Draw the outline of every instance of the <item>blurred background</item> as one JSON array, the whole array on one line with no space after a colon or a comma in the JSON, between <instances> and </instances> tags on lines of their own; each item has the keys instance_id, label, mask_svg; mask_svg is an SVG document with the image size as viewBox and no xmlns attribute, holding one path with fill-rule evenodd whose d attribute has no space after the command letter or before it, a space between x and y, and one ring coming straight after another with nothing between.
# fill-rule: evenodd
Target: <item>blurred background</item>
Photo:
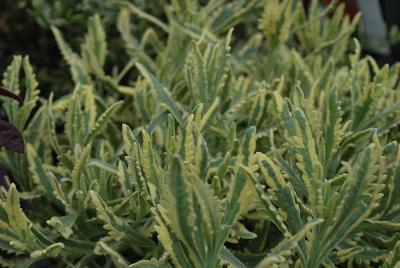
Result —
<instances>
[{"instance_id":1,"label":"blurred background","mask_svg":"<svg viewBox=\"0 0 400 268\"><path fill-rule=\"evenodd\" d=\"M115 48L119 46L118 38L111 38L119 36L115 26L115 21L118 14L118 10L113 1L95 0L0 0L0 74L11 61L13 54L29 55L37 73L43 92L66 92L72 86L69 75L66 75L68 69L60 54L50 29L51 24L62 29L66 38L73 46L79 44L86 29L87 18L95 13L99 13L105 26L110 46ZM351 18L358 12L363 12L362 21L356 34L364 49L364 53L373 56L380 65L393 63L400 60L400 37L398 29L400 25L400 0L342 0L346 5L346 12ZM144 0L129 0L143 10L151 12L155 16L161 16L164 4L169 4L169 0L148 1ZM109 65L117 63L120 59L116 56L110 55ZM329 4L333 0L321 0L321 8ZM140 25L134 26L140 33ZM304 4L308 5L309 1L303 0ZM154 14L158 9L161 14ZM118 51L111 48L110 51Z\"/></svg>"},{"instance_id":2,"label":"blurred background","mask_svg":"<svg viewBox=\"0 0 400 268\"><path fill-rule=\"evenodd\" d=\"M5 70L15 54L24 55L29 55L39 80L42 92L62 92L72 85L68 74L68 68L66 64L63 60L49 26L54 25L63 30L65 36L72 46L78 45L81 41L83 35L86 31L87 18L96 13L100 14L105 25L109 40L114 40L117 38L111 38L114 32L118 36L115 27L111 27L111 21L115 22L115 18L118 14L118 8L114 7L109 1L97 0L0 0L0 74Z\"/></svg>"},{"instance_id":3,"label":"blurred background","mask_svg":"<svg viewBox=\"0 0 400 268\"><path fill-rule=\"evenodd\" d=\"M338 1L346 3L346 13L352 17L358 12L362 12L362 22L359 28L358 37L362 42L365 53L372 55L381 65L388 63L392 64L400 60L400 49L399 36L400 18L399 14L400 8L400 1L396 0L350 0L345 1ZM329 4L333 0L323 0L324 4Z\"/></svg>"}]
</instances>

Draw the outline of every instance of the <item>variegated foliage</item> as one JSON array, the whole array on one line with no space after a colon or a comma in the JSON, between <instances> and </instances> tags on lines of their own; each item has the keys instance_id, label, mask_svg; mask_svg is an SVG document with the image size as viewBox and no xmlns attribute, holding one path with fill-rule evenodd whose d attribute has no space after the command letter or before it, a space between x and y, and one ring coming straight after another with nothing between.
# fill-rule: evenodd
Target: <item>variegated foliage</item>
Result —
<instances>
[{"instance_id":1,"label":"variegated foliage","mask_svg":"<svg viewBox=\"0 0 400 268\"><path fill-rule=\"evenodd\" d=\"M315 0L307 13L300 1L234 1L214 0L205 4L192 0L162 2L165 13L162 20L127 1L114 2L120 11L116 24L124 44L127 61L125 66L108 67L106 34L98 15L88 19L88 30L79 53L69 45L59 29L53 28L55 39L70 69L75 88L63 98L40 99L38 85L28 58L16 57L4 74L3 85L25 98L22 107L4 98L4 107L10 121L23 132L27 147L25 156L1 150L0 162L11 174L0 194L0 231L1 265L27 267L36 261L48 258L63 267L334 267L341 265L350 267L399 266L400 209L400 149L397 143L400 103L398 87L399 65L379 67L371 57L360 57L359 42L349 39L357 24L358 16L351 21L343 15L343 6L332 5L322 10ZM138 32L131 20L147 25L145 32ZM235 40L235 31L247 38Z\"/></svg>"}]
</instances>

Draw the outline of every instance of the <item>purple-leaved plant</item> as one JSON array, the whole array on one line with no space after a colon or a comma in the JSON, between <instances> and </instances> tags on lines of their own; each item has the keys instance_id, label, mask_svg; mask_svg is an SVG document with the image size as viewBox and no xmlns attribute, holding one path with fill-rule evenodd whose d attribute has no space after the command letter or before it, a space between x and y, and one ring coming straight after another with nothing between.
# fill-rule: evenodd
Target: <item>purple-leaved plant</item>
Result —
<instances>
[{"instance_id":1,"label":"purple-leaved plant","mask_svg":"<svg viewBox=\"0 0 400 268\"><path fill-rule=\"evenodd\" d=\"M24 143L23 138L19 130L13 125L6 120L0 119L0 148L4 147L8 150L13 151L20 153L24 153ZM0 96L5 96L13 99L21 103L22 102L19 96L16 95L5 88L0 86ZM3 177L7 175L7 170L0 166L0 181L3 181Z\"/></svg>"}]
</instances>

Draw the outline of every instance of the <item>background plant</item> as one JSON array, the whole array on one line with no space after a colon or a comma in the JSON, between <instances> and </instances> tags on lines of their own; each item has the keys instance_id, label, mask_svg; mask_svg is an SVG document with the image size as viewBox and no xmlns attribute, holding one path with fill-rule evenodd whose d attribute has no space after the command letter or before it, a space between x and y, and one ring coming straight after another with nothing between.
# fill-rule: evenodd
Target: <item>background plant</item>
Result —
<instances>
[{"instance_id":1,"label":"background plant","mask_svg":"<svg viewBox=\"0 0 400 268\"><path fill-rule=\"evenodd\" d=\"M398 214L399 170L398 123L400 103L398 93L399 65L379 67L371 57L360 57L360 44L350 38L359 18L351 21L343 15L343 7L332 5L322 11L315 0L307 12L300 1L217 1L174 1L164 3L154 14L129 1L112 2L119 11L115 22L125 48L124 53L112 68L107 68L112 52L100 14L90 17L80 46L70 42L66 34L53 25L52 32L68 67L75 88L63 96L41 99L37 81L27 57L16 56L4 75L3 85L25 98L22 107L4 98L8 118L23 133L27 146L25 156L0 151L0 163L9 170L13 184L1 189L0 238L4 266L28 265L45 258L62 267L219 267L311 267L347 265L351 267L394 266L398 261L399 218ZM236 33L245 38L235 39Z\"/></svg>"}]
</instances>

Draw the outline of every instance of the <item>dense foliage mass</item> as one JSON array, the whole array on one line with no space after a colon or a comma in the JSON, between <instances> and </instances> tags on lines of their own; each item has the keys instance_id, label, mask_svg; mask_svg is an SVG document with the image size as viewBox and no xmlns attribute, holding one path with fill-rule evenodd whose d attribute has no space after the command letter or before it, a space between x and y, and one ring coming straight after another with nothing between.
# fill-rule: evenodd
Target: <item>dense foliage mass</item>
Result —
<instances>
[{"instance_id":1,"label":"dense foliage mass","mask_svg":"<svg viewBox=\"0 0 400 268\"><path fill-rule=\"evenodd\" d=\"M399 65L379 67L371 57L361 57L359 42L350 38L360 18L356 16L352 21L343 14L343 6L330 5L323 10L315 0L306 11L301 1L279 0L228 1L214 0L203 3L193 0L172 0L154 8L158 14L148 12L129 2L113 1L120 14L115 23L126 49L110 52L101 16L97 15L88 18L87 31L80 46L70 45L64 33L54 26L52 30L59 49L69 67L74 88L63 97L41 98L38 82L28 57L16 56L3 75L2 85L23 98L22 104L0 96L8 119L23 135L26 146L25 154L0 149L0 165L9 171L0 193L0 265L4 267L26 267L45 260L53 267L384 267L397 267L400 257L400 150L397 142L400 117ZM109 67L107 63L109 52L126 63Z\"/></svg>"}]
</instances>

